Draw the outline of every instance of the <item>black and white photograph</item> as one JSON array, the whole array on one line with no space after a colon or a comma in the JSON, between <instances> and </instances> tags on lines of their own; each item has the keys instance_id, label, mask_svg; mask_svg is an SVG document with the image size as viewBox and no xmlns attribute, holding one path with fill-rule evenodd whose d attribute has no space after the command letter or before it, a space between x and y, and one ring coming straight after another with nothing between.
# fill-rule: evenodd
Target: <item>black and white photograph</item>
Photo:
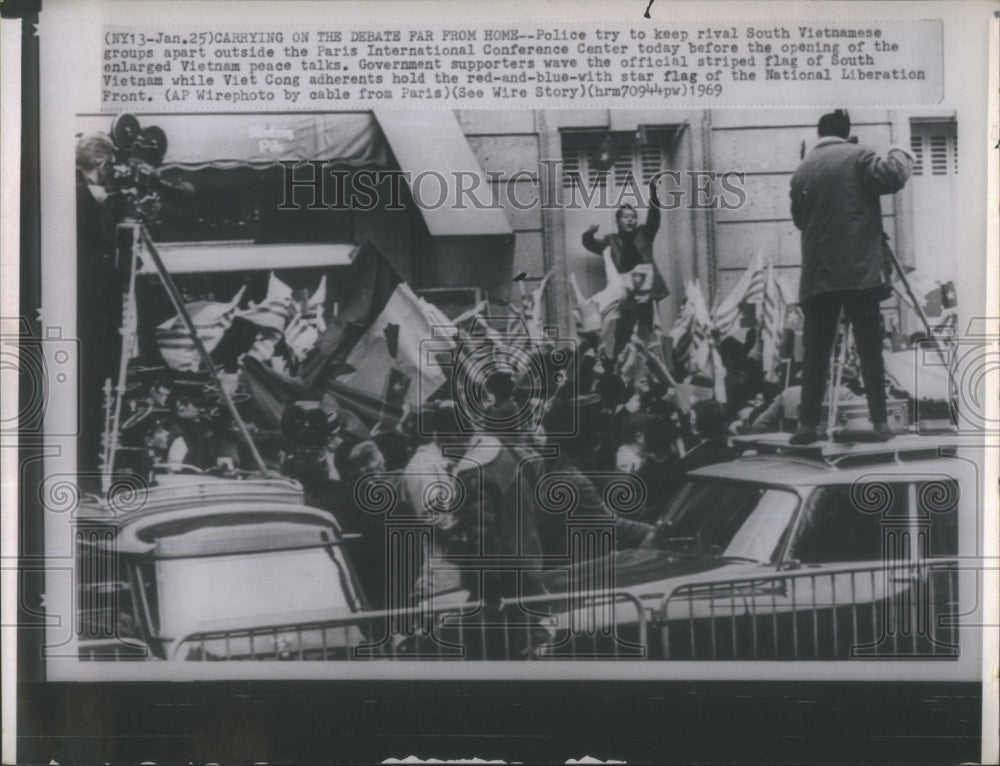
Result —
<instances>
[{"instance_id":1,"label":"black and white photograph","mask_svg":"<svg viewBox=\"0 0 1000 766\"><path fill-rule=\"evenodd\" d=\"M81 365L79 475L93 480L76 515L81 659L240 660L844 660L871 657L957 661L959 584L958 554L975 545L975 475L968 472L948 370L955 351L959 296L939 253L951 242L958 125L934 114L833 110L771 112L612 110L594 119L570 111L438 112L85 117L76 146L79 318ZM430 140L451 165L406 174ZM435 205L449 183L469 179L469 197ZM539 165L542 142L559 146L557 162ZM694 152L719 164L690 171Z\"/></svg>"},{"instance_id":2,"label":"black and white photograph","mask_svg":"<svg viewBox=\"0 0 1000 766\"><path fill-rule=\"evenodd\" d=\"M162 3L117 3L88 21L64 3L40 27L41 67L82 49L79 96L51 84L39 87L41 234L37 268L38 309L17 323L16 412L17 495L20 574L19 620L33 619L34 637L18 646L41 683L157 691L184 705L172 690L245 682L251 698L269 688L356 689L377 701L381 683L467 683L486 697L500 680L511 703L614 681L640 700L663 686L680 718L683 695L701 695L708 721L754 693L680 684L750 684L782 718L795 703L842 711L862 703L830 701L849 682L855 699L889 700L885 716L910 716L927 761L995 758L995 709L982 678L996 658L996 405L995 232L987 226L987 185L996 179L987 112L987 39L969 37L988 5L968 2L960 19L945 22L938 4L913 3L896 16L830 3L743 12L734 4L683 5L653 0L613 11L591 2L575 21L559 3L537 19L415 2L414 17L364 14L396 3L346 3L344 22L324 3L312 24L299 3L268 19L258 4L205 5L210 17L172 17ZM588 749L562 754L643 763L660 758L594 732ZM895 761L889 744L864 751L865 736L892 736L878 730L822 751L837 761ZM111 759L103 748L48 750L42 737L17 751L61 763ZM532 761L500 735L461 755ZM412 756L366 746L319 760ZM762 752L702 751L707 760L773 760ZM195 751L204 762L252 756L228 746ZM836 737L828 712L803 725ZM288 756L264 736L259 762ZM974 52L982 83L961 81ZM924 684L912 701L891 684ZM441 722L436 737L476 728ZM665 761L698 760L693 744ZM348 718L330 701L334 730Z\"/></svg>"}]
</instances>

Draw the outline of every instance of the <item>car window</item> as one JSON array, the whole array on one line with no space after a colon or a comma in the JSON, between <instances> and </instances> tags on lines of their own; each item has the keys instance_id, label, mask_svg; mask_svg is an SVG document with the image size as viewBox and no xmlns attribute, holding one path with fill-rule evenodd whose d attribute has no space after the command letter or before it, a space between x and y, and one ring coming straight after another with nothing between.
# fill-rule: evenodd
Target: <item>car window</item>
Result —
<instances>
[{"instance_id":1,"label":"car window","mask_svg":"<svg viewBox=\"0 0 1000 766\"><path fill-rule=\"evenodd\" d=\"M710 551L716 554L770 562L794 514L799 499L794 493L745 482L733 482L693 479L683 485L660 520L649 542L652 547L674 550Z\"/></svg>"},{"instance_id":2,"label":"car window","mask_svg":"<svg viewBox=\"0 0 1000 766\"><path fill-rule=\"evenodd\" d=\"M264 622L288 619L297 612L350 609L351 603L343 585L342 564L338 555L334 558L322 547L301 550L282 550L222 556L158 560L156 566L162 629L169 634L181 625L206 627L219 620L258 619ZM252 588L245 587L248 582L253 584Z\"/></svg>"},{"instance_id":3,"label":"car window","mask_svg":"<svg viewBox=\"0 0 1000 766\"><path fill-rule=\"evenodd\" d=\"M888 515L903 517L907 500L907 486L878 484L871 492L887 491L885 498L886 507L874 513L856 499L870 496L863 485L818 487L809 497L803 507L803 516L790 551L790 557L805 564L843 562L877 561L883 558L883 520Z\"/></svg>"},{"instance_id":4,"label":"car window","mask_svg":"<svg viewBox=\"0 0 1000 766\"><path fill-rule=\"evenodd\" d=\"M921 517L929 521L929 555L934 556L954 556L958 554L958 529L959 485L955 480L944 477L917 484L917 504Z\"/></svg>"},{"instance_id":5,"label":"car window","mask_svg":"<svg viewBox=\"0 0 1000 766\"><path fill-rule=\"evenodd\" d=\"M736 533L724 552L725 556L741 557L763 562L773 561L784 538L799 502L799 498L791 492L771 489L766 491L762 496L756 507Z\"/></svg>"}]
</instances>

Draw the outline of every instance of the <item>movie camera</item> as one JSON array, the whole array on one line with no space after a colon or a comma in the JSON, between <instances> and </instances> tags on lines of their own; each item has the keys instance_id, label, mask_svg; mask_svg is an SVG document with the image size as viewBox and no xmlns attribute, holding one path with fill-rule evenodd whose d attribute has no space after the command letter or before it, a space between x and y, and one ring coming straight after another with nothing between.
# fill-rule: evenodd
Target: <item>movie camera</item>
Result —
<instances>
[{"instance_id":1,"label":"movie camera","mask_svg":"<svg viewBox=\"0 0 1000 766\"><path fill-rule=\"evenodd\" d=\"M184 198L193 195L194 187L188 182L172 182L162 178L159 169L165 156L168 144L166 133L157 125L141 127L138 119L130 113L120 113L112 122L110 136L115 148L115 154L108 183L109 196L122 206L121 217L147 221L152 220L159 211L164 197Z\"/></svg>"}]
</instances>

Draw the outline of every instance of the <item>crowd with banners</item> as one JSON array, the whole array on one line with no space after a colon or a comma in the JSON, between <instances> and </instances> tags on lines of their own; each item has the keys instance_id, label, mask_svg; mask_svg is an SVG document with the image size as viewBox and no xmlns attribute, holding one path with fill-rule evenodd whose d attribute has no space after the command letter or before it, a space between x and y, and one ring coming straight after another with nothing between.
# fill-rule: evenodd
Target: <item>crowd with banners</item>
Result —
<instances>
[{"instance_id":1,"label":"crowd with banners","mask_svg":"<svg viewBox=\"0 0 1000 766\"><path fill-rule=\"evenodd\" d=\"M689 470L735 458L730 439L736 434L787 431L802 444L824 438L815 422L805 423L807 399L813 421L820 410L815 383L827 389L827 422L845 413L872 414L870 437L884 439L922 417L948 422L952 397L948 363L956 316L955 288L897 269L888 283L876 284L884 244L877 196L900 189L910 171L900 155L884 163L849 141L847 115L839 111L820 120L820 154L862 156L873 188L861 195L874 224L865 234L862 280L847 286L820 281L819 293L837 298L858 294L871 304L855 343L860 311L845 304L839 310L851 323L821 316L835 359L827 387L823 360L802 336L817 319L816 306L764 252L753 256L733 287L711 305L698 279L683 285L681 308L673 326L665 327L658 308L670 292L652 254L661 214L654 186L644 223L629 204L616 210L616 232L601 237L595 225L584 232L582 246L603 260L606 285L594 295L584 295L572 274L566 277L575 306L572 338L562 337L549 326L560 308L546 293L557 277L550 271L529 288L515 277L516 300L497 304L487 299L450 315L418 296L374 244L362 242L336 271L320 267L292 280L285 269L240 285L239 272L203 291L179 290L160 262L157 270L170 301L137 283L135 253L146 247L156 261L155 244L135 234L132 266L113 262L121 255L100 232L80 229L81 264L99 262L114 279L102 279L80 315L85 326L116 285L122 285L121 352L85 360L88 398L105 379L104 470L156 479L158 472L197 471L236 477L248 471L281 473L302 483L308 503L331 511L362 548L356 558L373 595L384 592L384 522L366 506L364 482L374 476L388 479L399 507L436 525L441 555L465 555L471 550L544 557L566 540L540 506L540 486L550 473L565 477L584 512L613 522L619 548L641 545ZM78 196L84 205L112 153L106 138L78 156ZM896 293L901 312L915 312L926 330L906 335L877 302ZM887 390L875 396L862 384L880 338ZM808 245L812 194L796 195L793 182L793 215ZM625 508L609 502L605 488L625 476L638 488ZM946 364L922 369L914 349L929 341ZM438 584L418 581L407 584L419 596ZM87 331L91 338L108 338L107 323ZM859 164L851 158L844 170L852 180ZM810 254L806 278L824 254ZM843 200L835 195L829 208L840 215ZM88 455L95 441L88 436L80 446ZM859 249L837 248L834 259Z\"/></svg>"},{"instance_id":2,"label":"crowd with banners","mask_svg":"<svg viewBox=\"0 0 1000 766\"><path fill-rule=\"evenodd\" d=\"M409 513L433 515L450 552L462 552L476 539L493 539L500 550L514 546L500 514L455 507L434 515L434 496L464 496L454 485L463 480L463 465L488 465L496 488L511 487L522 466L538 458L536 485L547 472L573 476L581 501L615 521L618 547L640 545L662 513L674 487L694 468L735 458L729 439L735 434L795 429L800 392L801 324L793 287L767 259L757 256L729 292L711 309L697 280L685 284L683 308L672 328L661 328L655 302L647 300L655 279L644 262L619 275L610 261L607 288L585 297L570 277L575 303L576 337L562 340L543 322L549 274L530 291L516 282L522 301L499 307L486 301L452 318L415 294L373 245L359 245L345 278L351 287L342 301L330 301L324 276L310 289L294 289L270 272L262 300L246 300L245 285L221 300L195 300L184 305L191 324L176 315L155 326L156 351L162 364L148 365L148 357L129 360L116 469L137 472L155 481L157 470L197 470L229 475L262 467L300 481L310 504L332 511L348 532L358 533L358 562L373 594L384 589L384 519L365 512L357 483L373 475L394 477ZM885 334L891 395L913 407L914 392L906 389L908 348L919 341L888 327ZM616 475L634 478L643 499L623 513L607 505L603 485ZM541 554L559 543L560 532L545 530L546 514L530 512L529 548ZM844 373L835 394L840 402L861 401L863 390L847 343ZM931 311L937 293L942 326L954 316L953 290L934 284L922 309ZM526 509L534 502L531 492L508 498L500 488L494 501ZM189 325L218 368L218 385L209 377ZM234 402L254 446L242 438L222 397ZM618 330L624 316L631 326L627 338ZM412 584L423 595L431 583Z\"/></svg>"}]
</instances>

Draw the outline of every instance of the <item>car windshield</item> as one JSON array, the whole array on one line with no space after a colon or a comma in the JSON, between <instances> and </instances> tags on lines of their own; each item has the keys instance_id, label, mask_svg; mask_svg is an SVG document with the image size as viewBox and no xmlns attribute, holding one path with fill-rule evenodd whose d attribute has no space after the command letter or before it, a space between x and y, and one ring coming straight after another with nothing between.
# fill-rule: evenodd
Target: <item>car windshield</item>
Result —
<instances>
[{"instance_id":1,"label":"car windshield","mask_svg":"<svg viewBox=\"0 0 1000 766\"><path fill-rule=\"evenodd\" d=\"M799 502L798 496L790 491L765 487L753 484L702 479L693 479L682 485L644 545L671 551L709 552L723 557L765 562L773 559L788 530Z\"/></svg>"},{"instance_id":2,"label":"car windshield","mask_svg":"<svg viewBox=\"0 0 1000 766\"><path fill-rule=\"evenodd\" d=\"M221 547L219 530L213 528L196 530L158 543L155 562L161 630L169 636L182 625L206 627L221 621L263 621L288 619L298 612L353 608L353 597L343 553L338 545L321 545L329 537L313 528L290 532L287 525L273 525L241 531L254 538L268 530L272 536L267 546L238 545L239 528L224 530L227 544L235 553L215 549ZM301 547L307 541L310 547Z\"/></svg>"}]
</instances>

